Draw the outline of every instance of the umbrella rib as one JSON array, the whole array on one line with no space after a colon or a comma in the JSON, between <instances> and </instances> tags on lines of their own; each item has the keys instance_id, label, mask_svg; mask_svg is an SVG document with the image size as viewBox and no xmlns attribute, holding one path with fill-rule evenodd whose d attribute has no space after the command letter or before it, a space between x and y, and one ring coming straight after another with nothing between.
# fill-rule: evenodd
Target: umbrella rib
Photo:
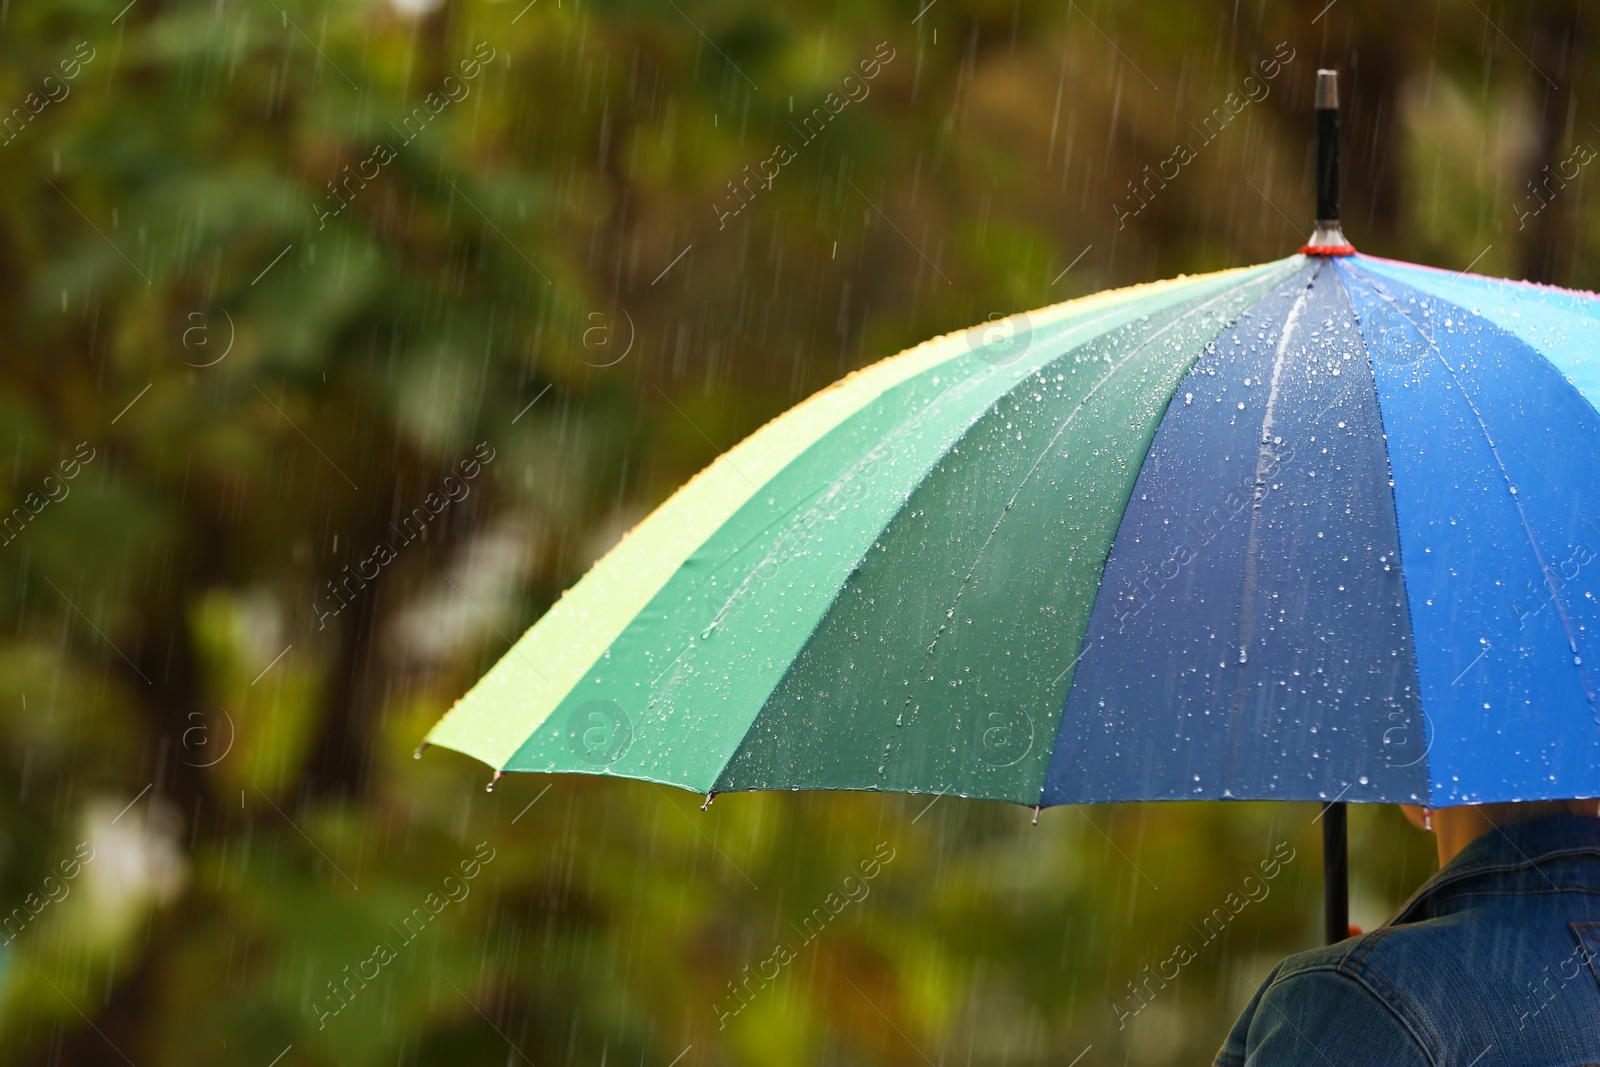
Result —
<instances>
[{"instance_id":1,"label":"umbrella rib","mask_svg":"<svg viewBox=\"0 0 1600 1067\"><path fill-rule=\"evenodd\" d=\"M784 532L759 563L750 569L724 602L702 636L720 627L735 605L746 593L766 563L776 557L782 548L807 528L803 520L816 511L822 502L813 502L798 518L791 521L790 529ZM698 646L692 637L681 651L651 679L652 696L646 707L646 712L657 705L681 676L681 664ZM957 383L953 383L943 389L909 419L897 426L892 436L898 438L916 425ZM843 479L836 479L827 489L819 491L826 501L833 499L871 456L871 451L851 465ZM730 560L761 535L757 534L730 556ZM784 516L779 516L763 528L763 533L773 528ZM798 511L801 505L797 503L783 514L791 515ZM664 687L660 684L670 671L673 675ZM964 388L977 379L971 378L961 384ZM727 766L726 761L718 776L719 780Z\"/></svg>"},{"instance_id":2,"label":"umbrella rib","mask_svg":"<svg viewBox=\"0 0 1600 1067\"><path fill-rule=\"evenodd\" d=\"M1432 355L1449 374L1451 382L1474 415L1485 443L1489 449L1519 520L1524 535L1543 576L1574 660L1579 656L1573 624L1568 608L1552 580L1554 576L1539 547L1527 519L1525 508L1512 490L1512 483L1495 439L1479 409L1463 386L1455 369L1444 357L1438 346L1422 332L1420 325L1393 300L1373 285L1371 290L1391 306L1392 310L1408 320L1419 334L1429 341L1428 348ZM1588 676L1580 664L1571 662L1593 716L1600 718L1600 702ZM1438 302L1454 307L1464 315L1475 315L1471 310L1443 297L1434 297Z\"/></svg>"},{"instance_id":3,"label":"umbrella rib","mask_svg":"<svg viewBox=\"0 0 1600 1067\"><path fill-rule=\"evenodd\" d=\"M1079 319L1069 318L1051 325L1061 325L1062 331L1057 341L1067 341L1079 335L1089 334L1082 342L1073 345L1073 351L1097 337L1101 336L1108 331L1101 328L1103 324L1124 314L1127 309L1122 305L1116 305L1091 312ZM890 439L898 438L906 433L954 389L962 389L975 388L983 376L975 374L958 383L954 382L943 390L926 405L913 416L895 428ZM762 565L757 564L732 593L714 618L713 625L717 625L727 616L730 607L745 591ZM683 660L695 646L692 640L652 681L652 689L655 689L663 677ZM737 745L733 754L732 752L719 773L718 782L727 771L728 765L737 754ZM818 615L818 623L832 611L832 604ZM843 593L847 583L842 583L834 601ZM659 695L651 698L650 706L654 706L661 699ZM1031 374L1019 380L1017 386L1028 380ZM814 505L803 514L810 515L817 505ZM772 556L773 552L762 558L763 563ZM876 606L869 603L869 607L876 613ZM909 492L915 492L915 486ZM673 683L669 679L668 686ZM851 469L857 469L854 464ZM835 481L834 486L840 484ZM902 705L903 712L906 705ZM984 411L990 410L987 406ZM950 681L946 675L945 680ZM811 639L808 635L807 642ZM981 417L981 411L977 417Z\"/></svg>"},{"instance_id":4,"label":"umbrella rib","mask_svg":"<svg viewBox=\"0 0 1600 1067\"><path fill-rule=\"evenodd\" d=\"M707 629L718 628L736 601L743 597L765 565L779 555L786 546L803 537L808 528L805 519L836 498L867 464L878 450L874 448L856 460L843 474L802 502L797 503L744 543L729 559L775 526L786 515L799 514L758 563L749 570L718 611ZM957 383L951 382L909 419L897 426L887 440L897 440L918 424ZM978 379L970 378L961 384L963 388L969 387ZM799 509L808 502L803 512Z\"/></svg>"},{"instance_id":5,"label":"umbrella rib","mask_svg":"<svg viewBox=\"0 0 1600 1067\"><path fill-rule=\"evenodd\" d=\"M1071 348L1047 359L1041 366L1023 375L1003 393L981 411L975 414L967 426L957 431L963 437L983 415L993 409L994 405L1027 383L1041 370L1054 364L1099 337L1104 336L1117 328L1120 324L1107 327L1105 323L1112 322L1127 312L1127 306L1119 304L1093 311L1081 319L1067 319L1058 323L1063 328L1060 336L1052 336L1052 343L1059 344L1071 343ZM1233 286L1223 286L1212 296L1204 298L1198 296L1190 297L1191 306L1179 312L1173 322L1161 327L1129 354L1127 359L1131 359L1145 346L1154 342L1192 317L1205 311L1217 303L1227 298ZM1271 275L1275 269L1281 271L1284 278L1288 277L1302 269L1298 264L1287 268L1274 264L1265 264L1254 268L1246 268L1229 280L1236 283L1242 280L1248 280ZM841 583L834 596L834 602L825 609L818 613L816 622L812 630L800 647L802 652L823 622L832 612L839 599L850 586L848 580ZM1078 408L1068 418L1068 422L1075 419L1088 399L1126 364L1127 360L1116 365L1097 383L1079 404ZM716 617L719 621L727 615L729 605L743 594L744 587L753 580L757 567L752 570L745 580L731 595ZM943 631L942 626L925 652L925 658L929 659L929 668L937 673L946 681L951 680L931 662L932 651ZM742 739L728 757L718 775L717 782L721 782L728 771L729 766L737 756L743 743ZM686 647L682 653L657 676L655 683L676 665L677 671L681 671L680 661L687 658L691 647ZM906 492L907 499L919 489L938 464L934 464L921 476L922 480L909 487ZM931 402L911 420L896 429L895 434L901 434L935 405ZM901 709L902 717L911 704L917 681L913 681ZM1049 453L1048 447L1035 461L1029 472L1029 477ZM975 375L958 384L964 387L979 380L983 375ZM780 686L793 668L793 663L774 686L774 691ZM973 564L975 568L989 542L986 540ZM877 606L868 602L863 597L863 602L882 618ZM965 589L971 578L972 568L963 580L961 589ZM657 695L651 701L652 706L662 698ZM1066 429L1064 425L1061 430L1057 430L1056 439ZM1182 307L1184 301L1179 300L1173 307ZM990 531L989 540L993 538L995 531ZM1044 786L1041 782L1040 791L1042 795ZM888 632L897 633L892 627ZM673 682L669 680L666 684L670 686ZM893 522L893 515L887 521ZM939 399L947 394L941 393ZM959 591L956 600L960 599Z\"/></svg>"},{"instance_id":6,"label":"umbrella rib","mask_svg":"<svg viewBox=\"0 0 1600 1067\"><path fill-rule=\"evenodd\" d=\"M1024 488L1054 449L1060 437L1075 421L1093 397L1140 353L1192 317L1203 313L1214 304L1227 298L1231 292L1224 290L1182 312L1170 323L1160 328L1134 348L1120 361L1114 364L1083 396L1064 420L1018 484L975 557L947 609L946 621L941 622L926 651L929 658L948 627L948 612L953 610L969 586L975 571ZM912 700L908 693L907 704Z\"/></svg>"},{"instance_id":7,"label":"umbrella rib","mask_svg":"<svg viewBox=\"0 0 1600 1067\"><path fill-rule=\"evenodd\" d=\"M1319 264L1286 316L1274 361L1271 383L1259 441L1249 529L1245 551L1238 619L1238 664L1246 663L1249 645L1253 640L1255 607L1259 578L1257 558L1260 544L1264 472L1269 462L1268 448L1275 419L1275 410L1283 368L1287 358L1290 339L1311 292L1311 287L1323 267ZM1241 670L1237 675L1230 709L1228 735L1228 760L1224 789L1230 791L1236 779L1241 717L1245 700L1245 673Z\"/></svg>"},{"instance_id":8,"label":"umbrella rib","mask_svg":"<svg viewBox=\"0 0 1600 1067\"><path fill-rule=\"evenodd\" d=\"M1478 408L1461 385L1455 370L1443 358L1436 350L1435 357L1450 373L1452 382L1472 411L1488 446L1517 513L1522 530L1548 587L1570 649L1576 657L1578 653L1570 612L1553 583L1554 575L1536 541L1526 516L1526 511L1514 493L1510 493L1511 480L1495 440ZM1574 664L1581 685L1593 713L1600 714L1595 692L1585 672Z\"/></svg>"}]
</instances>

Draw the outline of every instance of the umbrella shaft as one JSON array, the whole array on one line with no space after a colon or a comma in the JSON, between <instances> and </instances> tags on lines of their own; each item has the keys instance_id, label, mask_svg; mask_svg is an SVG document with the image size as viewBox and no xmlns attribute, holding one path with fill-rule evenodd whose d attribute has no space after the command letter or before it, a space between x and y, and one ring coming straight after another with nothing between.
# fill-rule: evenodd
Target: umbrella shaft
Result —
<instances>
[{"instance_id":1,"label":"umbrella shaft","mask_svg":"<svg viewBox=\"0 0 1600 1067\"><path fill-rule=\"evenodd\" d=\"M1339 110L1337 106L1329 108L1316 108L1317 133L1316 218L1318 224L1339 220Z\"/></svg>"},{"instance_id":2,"label":"umbrella shaft","mask_svg":"<svg viewBox=\"0 0 1600 1067\"><path fill-rule=\"evenodd\" d=\"M1349 936L1348 910L1348 877L1347 808L1343 802L1324 803L1322 813L1324 860L1324 910L1326 943L1335 944Z\"/></svg>"}]
</instances>

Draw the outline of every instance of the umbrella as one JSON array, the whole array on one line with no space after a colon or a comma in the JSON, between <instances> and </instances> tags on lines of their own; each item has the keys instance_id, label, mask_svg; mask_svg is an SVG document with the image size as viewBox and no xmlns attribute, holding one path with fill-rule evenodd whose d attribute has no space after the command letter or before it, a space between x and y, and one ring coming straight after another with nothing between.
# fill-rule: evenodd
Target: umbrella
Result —
<instances>
[{"instance_id":1,"label":"umbrella","mask_svg":"<svg viewBox=\"0 0 1600 1067\"><path fill-rule=\"evenodd\" d=\"M745 790L884 790L995 799L1039 807L1109 801L1263 799L1324 803L1329 940L1345 937L1344 803L1451 804L1600 796L1600 603L1600 366L1589 339L1600 318L1593 296L1438 271L1354 254L1337 225L1337 86L1319 73L1318 230L1301 253L1270 264L1110 291L937 338L858 372L786 412L712 463L640 524L537 622L427 736L504 772L577 772L642 779L712 795Z\"/></svg>"}]
</instances>

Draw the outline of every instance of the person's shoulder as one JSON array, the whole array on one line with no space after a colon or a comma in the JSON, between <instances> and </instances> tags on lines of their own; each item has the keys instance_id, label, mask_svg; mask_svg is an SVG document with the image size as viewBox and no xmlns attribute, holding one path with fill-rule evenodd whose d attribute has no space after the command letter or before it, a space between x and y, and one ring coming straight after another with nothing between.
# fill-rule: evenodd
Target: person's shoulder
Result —
<instances>
[{"instance_id":1,"label":"person's shoulder","mask_svg":"<svg viewBox=\"0 0 1600 1067\"><path fill-rule=\"evenodd\" d=\"M1321 976L1312 985L1351 997L1357 988L1401 1022L1421 1042L1427 1043L1430 1029L1428 1009L1441 990L1459 985L1442 979L1470 972L1497 971L1481 950L1487 926L1499 925L1481 918L1454 917L1397 925L1388 925L1338 943L1290 956L1280 966L1275 979L1281 983L1298 977Z\"/></svg>"},{"instance_id":2,"label":"person's shoulder","mask_svg":"<svg viewBox=\"0 0 1600 1067\"><path fill-rule=\"evenodd\" d=\"M1288 957L1279 968L1283 977L1304 973L1331 971L1360 982L1392 998L1422 996L1422 991L1439 989L1439 976L1460 975L1464 969L1496 987L1521 972L1531 935L1518 914L1490 909L1475 909L1469 912L1381 927L1366 934Z\"/></svg>"},{"instance_id":3,"label":"person's shoulder","mask_svg":"<svg viewBox=\"0 0 1600 1067\"><path fill-rule=\"evenodd\" d=\"M1288 957L1267 977L1214 1062L1220 1067L1275 1067L1280 1064L1363 1062L1408 1067L1435 1063L1427 1027L1391 979L1384 942L1399 928L1386 928L1367 935ZM1384 1052L1380 1062L1371 1057L1380 1049Z\"/></svg>"},{"instance_id":4,"label":"person's shoulder","mask_svg":"<svg viewBox=\"0 0 1600 1067\"><path fill-rule=\"evenodd\" d=\"M1460 926L1445 919L1399 925L1388 925L1334 944L1291 955L1277 969L1282 978L1302 973L1332 971L1354 977L1370 976L1382 979L1397 972L1413 974L1430 963L1449 966L1463 945Z\"/></svg>"}]
</instances>

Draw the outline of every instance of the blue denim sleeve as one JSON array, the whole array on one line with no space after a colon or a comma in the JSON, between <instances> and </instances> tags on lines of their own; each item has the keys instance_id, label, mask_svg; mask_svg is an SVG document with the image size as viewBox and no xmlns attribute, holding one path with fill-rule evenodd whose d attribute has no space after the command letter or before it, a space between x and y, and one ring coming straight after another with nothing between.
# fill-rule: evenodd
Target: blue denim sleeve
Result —
<instances>
[{"instance_id":1,"label":"blue denim sleeve","mask_svg":"<svg viewBox=\"0 0 1600 1067\"><path fill-rule=\"evenodd\" d=\"M1372 1067L1431 1067L1432 1061L1411 1032L1387 1004L1360 981L1330 968L1298 971L1281 978L1275 970L1244 1011L1214 1062L1216 1067L1304 1067L1324 1064L1335 1067L1358 1063Z\"/></svg>"}]
</instances>

